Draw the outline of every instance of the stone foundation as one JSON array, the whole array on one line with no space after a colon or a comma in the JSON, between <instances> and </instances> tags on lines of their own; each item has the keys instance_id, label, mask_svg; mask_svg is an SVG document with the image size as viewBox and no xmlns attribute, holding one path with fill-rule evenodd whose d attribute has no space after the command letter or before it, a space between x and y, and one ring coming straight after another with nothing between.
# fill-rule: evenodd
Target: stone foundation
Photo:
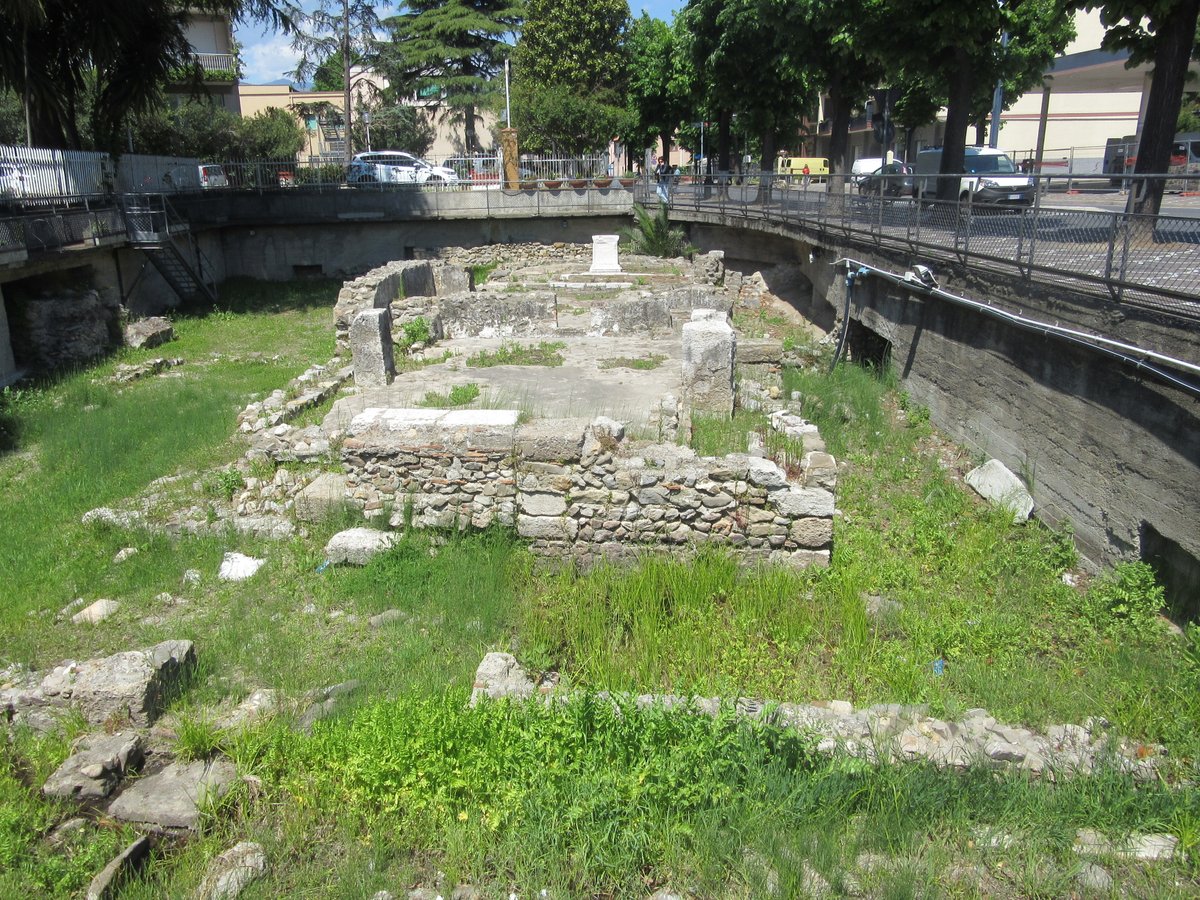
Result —
<instances>
[{"instance_id":1,"label":"stone foundation","mask_svg":"<svg viewBox=\"0 0 1200 900\"><path fill-rule=\"evenodd\" d=\"M559 419L519 425L516 411L483 410L373 409L356 415L341 448L349 500L371 518L391 514L393 527L408 519L414 527L483 528L494 523L515 528L537 554L589 564L602 559L623 559L649 548L686 549L707 543L730 547L746 562L764 561L795 566L828 565L832 544L837 464L826 452L807 452L793 481L772 461L740 454L704 459L674 444L637 444L625 440L623 425L611 420Z\"/></svg>"}]
</instances>

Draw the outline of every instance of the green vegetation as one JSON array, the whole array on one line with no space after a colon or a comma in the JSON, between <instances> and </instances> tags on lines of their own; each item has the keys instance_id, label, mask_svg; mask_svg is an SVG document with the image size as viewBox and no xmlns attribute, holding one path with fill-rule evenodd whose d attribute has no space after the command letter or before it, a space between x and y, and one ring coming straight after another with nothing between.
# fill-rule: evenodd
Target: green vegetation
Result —
<instances>
[{"instance_id":1,"label":"green vegetation","mask_svg":"<svg viewBox=\"0 0 1200 900\"><path fill-rule=\"evenodd\" d=\"M954 470L963 453L943 443L888 377L846 365L831 373L785 371L782 382L843 462L832 568L823 571L743 570L717 547L688 562L652 557L625 568L547 569L507 531L435 535L413 529L364 568L321 566L326 538L357 519L336 514L304 535L273 543L237 533L180 537L78 524L89 507L211 503L235 491L243 474L227 467L245 451L232 437L236 411L333 353L328 313L337 285L306 282L283 286L244 282L225 288L222 311L178 318L180 377L113 385L104 380L116 361L3 395L7 450L0 458L0 660L40 668L176 637L196 640L201 670L168 714L176 753L193 759L226 752L255 787L234 793L192 842L162 846L148 869L121 892L124 899L190 895L211 856L242 837L262 841L275 865L257 890L264 896L359 896L433 882L436 870L491 895L642 896L662 886L703 896L762 896L773 878L784 896L801 894L806 864L843 892L858 853L886 853L892 867L855 876L871 896L1064 896L1074 890L1073 830L1171 831L1195 854L1200 827L1193 771L1200 749L1200 628L1171 637L1158 617L1163 595L1143 564L1122 565L1081 592L1060 580L1075 558L1069 535L1033 523L1017 527L964 490ZM982 705L1000 720L1039 726L1105 716L1119 735L1169 746L1163 780L1144 784L1112 771L1052 783L976 770L959 773L814 756L808 736L752 724L578 699L554 706L465 705L475 666L489 649L509 649L535 671L556 673L570 690L662 691L709 696L920 703L948 718ZM77 810L44 800L37 788L66 755L79 722L45 739L20 732L0 749L0 896L74 897L133 834L108 822L88 823L58 851L44 837ZM1135 896L1195 896L1197 868L1189 857L1155 866L1106 861L1122 889ZM695 420L695 447L705 454L745 448L747 432L762 434L768 452L794 459L802 449L770 432L762 414L739 411L732 421ZM216 729L219 713L257 687L276 689L287 701L279 718L232 735ZM308 691L353 678L361 683L339 714L303 735L290 726ZM86 630L54 623L54 614L75 598L118 597L120 612ZM213 574L228 549L265 557L269 563L249 582L219 583ZM985 825L1021 835L1012 847L987 848L972 830ZM867 618L862 599L875 593L902 605L884 618ZM951 872L978 864L985 874L955 885ZM365 619L395 609L396 621L375 629ZM260 462L245 475L270 480L274 467ZM140 552L118 565L112 557L129 545Z\"/></svg>"},{"instance_id":2,"label":"green vegetation","mask_svg":"<svg viewBox=\"0 0 1200 900\"><path fill-rule=\"evenodd\" d=\"M488 279L492 271L499 267L499 261L493 261L489 263L471 266L471 270L473 281L476 285L485 283Z\"/></svg>"},{"instance_id":3,"label":"green vegetation","mask_svg":"<svg viewBox=\"0 0 1200 900\"><path fill-rule=\"evenodd\" d=\"M438 408L458 407L468 405L480 396L480 389L477 383L470 383L453 386L448 395L433 391L427 392L419 405L423 407Z\"/></svg>"},{"instance_id":4,"label":"green vegetation","mask_svg":"<svg viewBox=\"0 0 1200 900\"><path fill-rule=\"evenodd\" d=\"M427 344L433 338L429 323L423 316L419 316L409 322L405 323L401 326L401 339L399 343L402 348L406 349L417 343Z\"/></svg>"},{"instance_id":5,"label":"green vegetation","mask_svg":"<svg viewBox=\"0 0 1200 900\"><path fill-rule=\"evenodd\" d=\"M496 351L483 350L469 357L466 362L467 366L480 368L504 365L533 366L548 366L555 367L563 365L564 359L559 351L565 348L565 343L558 341L543 341L535 345L523 345L512 342L503 343Z\"/></svg>"},{"instance_id":6,"label":"green vegetation","mask_svg":"<svg viewBox=\"0 0 1200 900\"><path fill-rule=\"evenodd\" d=\"M668 358L664 355L652 353L644 357L625 357L607 358L600 361L599 369L625 368L647 371L658 368Z\"/></svg>"},{"instance_id":7,"label":"green vegetation","mask_svg":"<svg viewBox=\"0 0 1200 900\"><path fill-rule=\"evenodd\" d=\"M666 204L660 203L657 212L652 215L644 206L635 203L633 208L635 223L631 228L622 230L622 235L629 239L631 252L639 254L663 258L690 257L697 253L697 248L691 245L683 228L671 226Z\"/></svg>"}]
</instances>

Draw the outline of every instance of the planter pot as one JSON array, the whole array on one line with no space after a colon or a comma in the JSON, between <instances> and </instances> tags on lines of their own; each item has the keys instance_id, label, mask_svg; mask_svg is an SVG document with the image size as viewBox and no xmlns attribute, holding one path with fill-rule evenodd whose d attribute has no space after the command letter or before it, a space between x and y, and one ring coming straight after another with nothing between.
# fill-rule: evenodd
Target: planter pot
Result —
<instances>
[{"instance_id":1,"label":"planter pot","mask_svg":"<svg viewBox=\"0 0 1200 900\"><path fill-rule=\"evenodd\" d=\"M544 188L548 190L557 190L561 188L563 182L560 180L547 180L542 183Z\"/></svg>"},{"instance_id":2,"label":"planter pot","mask_svg":"<svg viewBox=\"0 0 1200 900\"><path fill-rule=\"evenodd\" d=\"M589 183L587 179L572 179L569 183L573 189L583 189L587 187Z\"/></svg>"},{"instance_id":3,"label":"planter pot","mask_svg":"<svg viewBox=\"0 0 1200 900\"><path fill-rule=\"evenodd\" d=\"M620 178L618 180L621 187L626 188L633 188L637 183L637 178Z\"/></svg>"},{"instance_id":4,"label":"planter pot","mask_svg":"<svg viewBox=\"0 0 1200 900\"><path fill-rule=\"evenodd\" d=\"M520 181L519 184L521 190L536 190L538 186L538 181Z\"/></svg>"},{"instance_id":5,"label":"planter pot","mask_svg":"<svg viewBox=\"0 0 1200 900\"><path fill-rule=\"evenodd\" d=\"M610 187L612 180L611 178L597 178L592 181L594 187L601 189Z\"/></svg>"}]
</instances>

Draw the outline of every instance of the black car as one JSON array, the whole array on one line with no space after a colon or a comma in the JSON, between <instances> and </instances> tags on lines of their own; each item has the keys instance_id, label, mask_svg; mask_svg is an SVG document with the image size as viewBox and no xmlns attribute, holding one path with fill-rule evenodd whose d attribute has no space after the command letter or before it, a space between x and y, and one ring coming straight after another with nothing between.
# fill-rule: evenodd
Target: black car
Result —
<instances>
[{"instance_id":1,"label":"black car","mask_svg":"<svg viewBox=\"0 0 1200 900\"><path fill-rule=\"evenodd\" d=\"M912 168L902 163L894 162L876 169L872 174L860 176L858 188L860 194L866 196L881 196L887 198L906 197L911 195L913 190Z\"/></svg>"}]
</instances>

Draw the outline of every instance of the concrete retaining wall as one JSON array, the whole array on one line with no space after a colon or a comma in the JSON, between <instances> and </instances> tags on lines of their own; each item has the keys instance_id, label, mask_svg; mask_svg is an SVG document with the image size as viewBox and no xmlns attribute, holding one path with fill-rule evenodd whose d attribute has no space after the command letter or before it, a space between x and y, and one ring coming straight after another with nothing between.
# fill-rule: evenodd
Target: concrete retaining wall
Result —
<instances>
[{"instance_id":1,"label":"concrete retaining wall","mask_svg":"<svg viewBox=\"0 0 1200 900\"><path fill-rule=\"evenodd\" d=\"M606 419L541 420L520 426L516 411L482 410L369 409L355 417L342 446L349 499L371 517L391 512L393 525L402 524L407 514L415 527L482 528L494 523L515 527L538 554L590 564L600 559L623 559L651 547L684 550L710 541L733 549L745 562L766 561L796 566L828 565L832 544L837 465L827 453L806 453L798 476L791 481L774 462L744 455L702 459L673 443L635 446L625 442L620 424Z\"/></svg>"}]
</instances>

